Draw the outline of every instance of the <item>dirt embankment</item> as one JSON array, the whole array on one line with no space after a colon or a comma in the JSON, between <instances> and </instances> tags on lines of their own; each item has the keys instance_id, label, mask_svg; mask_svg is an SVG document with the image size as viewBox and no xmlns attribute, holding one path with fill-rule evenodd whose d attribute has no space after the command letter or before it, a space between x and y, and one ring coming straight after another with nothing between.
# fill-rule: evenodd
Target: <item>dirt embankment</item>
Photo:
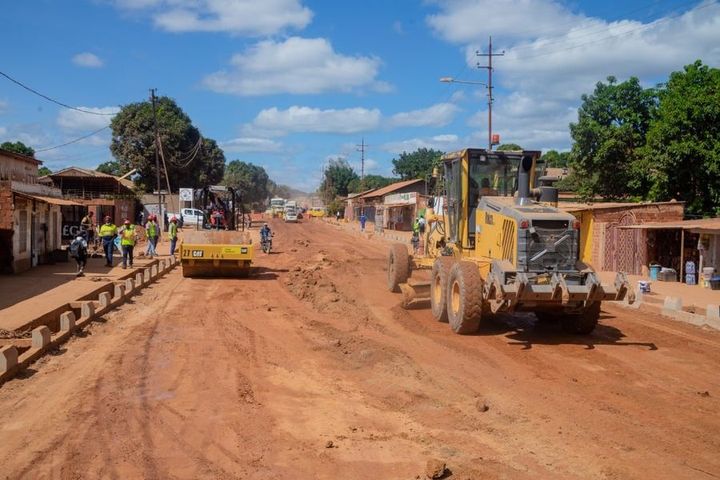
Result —
<instances>
[{"instance_id":1,"label":"dirt embankment","mask_svg":"<svg viewBox=\"0 0 720 480\"><path fill-rule=\"evenodd\" d=\"M398 296L384 291L385 243L356 238L321 222L308 221L297 224L273 223L275 253L257 256L258 273L250 279L183 279L177 271L92 327L87 337L74 339L56 356L41 360L28 377L12 381L0 389L0 463L7 478L234 478L251 479L422 478L445 462L447 479L512 478L710 478L720 476L720 400L720 335L644 314L607 306L597 332L586 338L570 337L554 326L536 327L524 317L485 325L476 336L454 336L446 324L435 323L427 310L401 310Z\"/></svg>"}]
</instances>

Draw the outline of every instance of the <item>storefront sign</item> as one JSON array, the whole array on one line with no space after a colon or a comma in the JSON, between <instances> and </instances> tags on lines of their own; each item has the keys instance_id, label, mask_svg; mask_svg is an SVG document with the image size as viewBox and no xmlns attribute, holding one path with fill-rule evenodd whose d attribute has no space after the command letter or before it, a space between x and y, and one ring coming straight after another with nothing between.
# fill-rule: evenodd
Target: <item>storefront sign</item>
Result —
<instances>
[{"instance_id":1,"label":"storefront sign","mask_svg":"<svg viewBox=\"0 0 720 480\"><path fill-rule=\"evenodd\" d=\"M62 238L64 239L75 238L80 230L80 225L78 222L77 224L63 223L62 226Z\"/></svg>"},{"instance_id":2,"label":"storefront sign","mask_svg":"<svg viewBox=\"0 0 720 480\"><path fill-rule=\"evenodd\" d=\"M385 196L383 201L384 205L411 205L416 204L417 200L417 192L411 192L407 193L403 193L393 194Z\"/></svg>"}]
</instances>

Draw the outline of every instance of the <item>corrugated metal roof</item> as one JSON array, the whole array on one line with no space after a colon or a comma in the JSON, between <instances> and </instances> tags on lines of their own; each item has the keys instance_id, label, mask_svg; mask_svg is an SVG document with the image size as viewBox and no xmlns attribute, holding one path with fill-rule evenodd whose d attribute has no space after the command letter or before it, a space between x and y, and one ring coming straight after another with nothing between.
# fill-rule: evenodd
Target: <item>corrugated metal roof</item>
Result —
<instances>
[{"instance_id":1,"label":"corrugated metal roof","mask_svg":"<svg viewBox=\"0 0 720 480\"><path fill-rule=\"evenodd\" d=\"M421 179L411 179L413 180L408 180L394 183L385 187L375 190L369 193L364 194L361 198L372 198L381 197L390 193L408 186L413 185L419 182L425 182Z\"/></svg>"},{"instance_id":2,"label":"corrugated metal roof","mask_svg":"<svg viewBox=\"0 0 720 480\"><path fill-rule=\"evenodd\" d=\"M591 203L569 202L561 200L558 204L558 208L570 212L587 211L622 208L627 208L646 207L656 205L678 204L682 205L682 202L673 201L665 202L645 202L641 203L637 202L603 202Z\"/></svg>"},{"instance_id":3,"label":"corrugated metal roof","mask_svg":"<svg viewBox=\"0 0 720 480\"><path fill-rule=\"evenodd\" d=\"M651 222L637 225L623 226L618 228L635 229L679 229L695 231L698 230L707 231L720 232L720 218L708 218L706 219L689 220L670 222Z\"/></svg>"}]
</instances>

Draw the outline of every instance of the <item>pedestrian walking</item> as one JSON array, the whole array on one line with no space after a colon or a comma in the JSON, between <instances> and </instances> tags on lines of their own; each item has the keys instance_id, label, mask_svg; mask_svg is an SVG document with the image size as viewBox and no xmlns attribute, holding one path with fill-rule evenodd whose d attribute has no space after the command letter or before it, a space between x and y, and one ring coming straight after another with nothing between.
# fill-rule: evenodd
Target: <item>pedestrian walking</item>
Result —
<instances>
[{"instance_id":1,"label":"pedestrian walking","mask_svg":"<svg viewBox=\"0 0 720 480\"><path fill-rule=\"evenodd\" d=\"M119 231L122 251L123 263L122 268L126 269L129 263L131 269L133 266L133 252L137 237L135 226L131 223L129 219L125 219L123 227Z\"/></svg>"},{"instance_id":2,"label":"pedestrian walking","mask_svg":"<svg viewBox=\"0 0 720 480\"><path fill-rule=\"evenodd\" d=\"M96 227L94 219L94 212L90 210L86 215L82 218L80 226L81 231L86 231L86 240L89 245L93 245L95 240L95 235Z\"/></svg>"},{"instance_id":3,"label":"pedestrian walking","mask_svg":"<svg viewBox=\"0 0 720 480\"><path fill-rule=\"evenodd\" d=\"M175 251L177 239L177 232L178 230L177 219L174 215L170 220L169 228L168 230L168 234L170 241L170 256L173 256Z\"/></svg>"},{"instance_id":4,"label":"pedestrian walking","mask_svg":"<svg viewBox=\"0 0 720 480\"><path fill-rule=\"evenodd\" d=\"M118 232L117 226L113 224L110 216L106 216L104 220L106 222L99 228L99 235L102 240L103 248L105 254L106 262L105 266L109 267L113 267L113 256L114 240Z\"/></svg>"},{"instance_id":5,"label":"pedestrian walking","mask_svg":"<svg viewBox=\"0 0 720 480\"><path fill-rule=\"evenodd\" d=\"M340 218L340 211L337 211L336 214L336 221L339 222Z\"/></svg>"},{"instance_id":6,"label":"pedestrian walking","mask_svg":"<svg viewBox=\"0 0 720 480\"><path fill-rule=\"evenodd\" d=\"M361 232L364 232L367 219L367 218L364 212L362 212L359 218L361 230Z\"/></svg>"},{"instance_id":7,"label":"pedestrian walking","mask_svg":"<svg viewBox=\"0 0 720 480\"><path fill-rule=\"evenodd\" d=\"M71 257L75 258L77 265L77 269L76 276L84 276L84 269L87 263L88 245L86 238L87 238L87 233L81 230L70 245L69 252Z\"/></svg>"},{"instance_id":8,"label":"pedestrian walking","mask_svg":"<svg viewBox=\"0 0 720 480\"><path fill-rule=\"evenodd\" d=\"M156 221L156 217L154 215L150 215L146 224L145 229L148 242L146 252L146 256L151 258L157 255L156 251L159 235L159 228Z\"/></svg>"}]
</instances>

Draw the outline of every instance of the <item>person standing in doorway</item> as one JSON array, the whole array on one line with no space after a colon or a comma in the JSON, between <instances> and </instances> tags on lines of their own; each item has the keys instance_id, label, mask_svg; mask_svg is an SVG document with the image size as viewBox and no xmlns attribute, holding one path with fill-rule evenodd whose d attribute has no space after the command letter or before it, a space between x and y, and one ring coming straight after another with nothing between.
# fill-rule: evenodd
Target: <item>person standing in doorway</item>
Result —
<instances>
[{"instance_id":1,"label":"person standing in doorway","mask_svg":"<svg viewBox=\"0 0 720 480\"><path fill-rule=\"evenodd\" d=\"M95 229L96 227L94 219L94 213L91 209L87 214L87 215L82 218L80 226L82 231L86 232L86 240L89 245L94 245L95 237Z\"/></svg>"},{"instance_id":2,"label":"person standing in doorway","mask_svg":"<svg viewBox=\"0 0 720 480\"><path fill-rule=\"evenodd\" d=\"M178 230L177 219L174 215L170 220L170 223L168 229L168 234L170 241L170 256L173 256L175 251L177 239L177 232Z\"/></svg>"},{"instance_id":3,"label":"person standing in doorway","mask_svg":"<svg viewBox=\"0 0 720 480\"><path fill-rule=\"evenodd\" d=\"M105 254L106 262L105 266L109 267L113 267L113 256L114 240L118 232L117 226L113 224L110 216L106 216L104 219L104 223L99 230L99 235L102 240L103 249Z\"/></svg>"},{"instance_id":4,"label":"person standing in doorway","mask_svg":"<svg viewBox=\"0 0 720 480\"><path fill-rule=\"evenodd\" d=\"M361 232L364 232L367 219L367 218L364 212L362 212L359 218L361 230Z\"/></svg>"},{"instance_id":5,"label":"person standing in doorway","mask_svg":"<svg viewBox=\"0 0 720 480\"><path fill-rule=\"evenodd\" d=\"M119 230L123 259L122 269L127 269L128 263L131 269L133 266L133 252L136 241L137 235L134 225L130 221L129 219L125 219L123 227Z\"/></svg>"},{"instance_id":6,"label":"person standing in doorway","mask_svg":"<svg viewBox=\"0 0 720 480\"><path fill-rule=\"evenodd\" d=\"M154 215L150 215L146 224L145 229L148 242L146 253L146 256L152 257L157 255L156 251L159 234L159 229Z\"/></svg>"}]
</instances>

